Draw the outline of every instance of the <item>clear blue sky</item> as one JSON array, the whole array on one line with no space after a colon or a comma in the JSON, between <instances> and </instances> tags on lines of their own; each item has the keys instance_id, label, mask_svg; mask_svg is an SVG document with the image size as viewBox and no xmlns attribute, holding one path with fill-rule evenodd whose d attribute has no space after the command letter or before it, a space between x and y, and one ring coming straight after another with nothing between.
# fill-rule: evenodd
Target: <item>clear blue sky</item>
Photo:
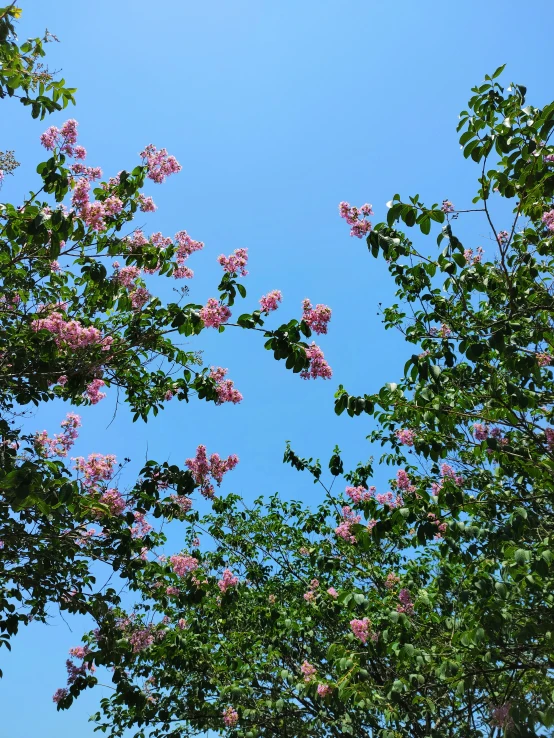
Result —
<instances>
[{"instance_id":1,"label":"clear blue sky","mask_svg":"<svg viewBox=\"0 0 554 738\"><path fill-rule=\"evenodd\" d=\"M333 416L333 393L340 382L352 392L370 392L397 378L407 355L398 335L385 333L376 315L378 302L390 303L393 288L382 265L369 257L363 242L349 238L347 225L338 218L337 202L373 203L377 221L385 216L385 203L396 192L421 195L431 203L449 198L462 207L474 194L475 165L464 162L454 129L471 87L502 63L508 62L506 77L529 86L530 101L540 105L552 98L551 2L537 0L523 13L520 3L476 0L455 3L360 0L165 0L162 4L144 0L98 0L94 2L20 0L24 10L19 36L37 35L47 26L62 42L48 46L50 68L61 69L69 85L78 87L77 108L40 124L16 103L1 102L0 149L15 149L22 166L0 195L16 203L37 179L33 172L43 153L37 139L46 125L77 117L90 164L101 165L108 176L133 165L146 142L167 147L184 166L180 175L151 190L159 211L143 219L147 229L171 235L182 228L207 245L204 252L191 257L196 274L190 296L197 303L212 295L220 272L216 256L242 246L250 249L247 308L253 309L260 295L278 287L285 294L281 317L299 317L302 297L333 307L331 333L320 342L335 373L331 382L304 382L273 360L256 335L230 330L223 335L203 333L199 345L209 363L225 366L246 398L240 407L173 404L148 426L133 424L123 408L108 428L115 407L112 396L82 413L84 425L75 453L110 452L132 459L135 472L145 457L182 463L199 442L222 454L237 453L242 463L227 479L225 489L249 498L278 491L287 496L316 502L318 492L308 479L280 464L286 438L300 454L327 457L338 442L348 465L368 457L368 420ZM88 625L72 620L73 632L54 614L51 626L31 626L19 637L10 656L2 655L5 678L0 684L0 738L89 738L94 732L87 719L102 695L101 688L84 696L69 713L57 713L50 695L65 682L64 658ZM27 428L55 430L68 408L52 403L27 422ZM487 245L488 231L483 225L466 227L468 246ZM376 473L376 484L386 486L387 470Z\"/></svg>"}]
</instances>

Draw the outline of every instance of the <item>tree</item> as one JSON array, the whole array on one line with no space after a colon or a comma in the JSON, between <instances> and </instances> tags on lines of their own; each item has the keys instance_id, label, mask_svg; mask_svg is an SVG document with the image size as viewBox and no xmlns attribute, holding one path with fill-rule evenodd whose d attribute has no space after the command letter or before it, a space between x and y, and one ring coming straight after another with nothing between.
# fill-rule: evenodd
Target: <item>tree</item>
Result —
<instances>
[{"instance_id":1,"label":"tree","mask_svg":"<svg viewBox=\"0 0 554 738\"><path fill-rule=\"evenodd\" d=\"M216 404L241 402L242 396L222 367L204 367L198 352L180 348L174 337L199 335L203 330L237 328L260 332L277 359L284 359L288 368L306 377L331 376L320 348L303 340L329 322L331 312L305 305L302 320L292 320L272 331L263 326L268 316L278 308L282 296L277 289L261 298L259 308L230 322L234 300L247 298L241 278L247 274L247 248L217 258L224 272L215 297L204 305L184 304L188 289L182 287L180 300L166 304L147 289L161 279L189 279L194 276L186 260L204 245L181 230L173 238L156 233L149 236L131 224L135 215L157 209L151 197L141 192L146 180L159 184L181 169L176 158L150 144L141 152L139 165L105 180L99 167L85 164L86 150L78 143L77 122L70 118L60 127L50 126L40 137L49 157L36 168L41 183L20 206L0 203L0 336L4 349L0 356L0 645L7 645L22 623L47 619L50 605L102 619L121 600L114 589L97 588L95 563L102 562L130 583L144 580L148 551L162 540L147 521L182 519L192 504L189 495L198 487L207 498L214 495L213 485L204 478L204 465L218 484L239 459L213 454L199 462L202 452L184 468L149 462L137 484L127 493L118 489L117 476L121 467L113 455L92 454L69 465L64 461L77 436L81 420L73 411L61 422L62 432L52 436L46 431L23 435L17 420L26 407L59 398L75 406L98 404L106 395L102 388L116 388L119 399L144 421L171 400L188 402L193 396ZM13 23L21 12L13 5L0 10L0 97L19 97L36 118L65 107L74 94L37 62L45 54L40 39L17 46ZM76 683L94 684L94 678L84 670L72 673Z\"/></svg>"},{"instance_id":2,"label":"tree","mask_svg":"<svg viewBox=\"0 0 554 738\"><path fill-rule=\"evenodd\" d=\"M135 736L182 737L210 729L238 736L336 736L462 738L551 735L553 724L553 481L554 455L552 346L553 336L554 147L549 142L554 125L554 102L541 109L526 104L526 89L520 85L500 86L501 67L474 92L458 123L464 155L479 165L478 189L471 208L457 209L447 200L426 208L417 194L406 201L396 194L390 202L386 222L370 224L371 205L355 208L341 202L340 211L357 237L365 237L371 256L385 259L398 288L398 303L384 311L385 327L400 329L413 350L400 381L359 398L338 387L336 413L369 414L377 423L371 439L385 448L380 462L396 469L388 492L370 486L371 462L345 474L338 448L329 461L330 485L318 461L301 458L288 447L284 459L323 486L326 500L314 510L274 497L247 509L235 495L215 500L210 516L188 513L190 546L185 559L150 562L133 620L117 609L104 617L100 631L87 637L85 662L112 666L115 691L95 717L101 729L114 737L133 727ZM464 246L454 232L460 217L482 218L490 231L491 247ZM440 250L427 253L400 229L402 223L428 237L434 224L443 225L437 239ZM515 201L511 221L496 224L491 211L496 198ZM197 530L209 532L214 548L202 552L194 542ZM333 493L333 482L342 475L348 484L343 495ZM153 579L165 584L152 591Z\"/></svg>"}]
</instances>

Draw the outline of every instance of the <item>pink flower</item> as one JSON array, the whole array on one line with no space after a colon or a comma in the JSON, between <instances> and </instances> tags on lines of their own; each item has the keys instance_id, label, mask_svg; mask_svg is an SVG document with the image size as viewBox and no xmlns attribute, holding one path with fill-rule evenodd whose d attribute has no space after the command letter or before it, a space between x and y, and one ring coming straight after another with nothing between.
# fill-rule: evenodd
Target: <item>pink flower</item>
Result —
<instances>
[{"instance_id":1,"label":"pink flower","mask_svg":"<svg viewBox=\"0 0 554 738\"><path fill-rule=\"evenodd\" d=\"M443 200L442 204L441 209L443 213L450 213L454 212L454 207L452 202L448 200Z\"/></svg>"},{"instance_id":2,"label":"pink flower","mask_svg":"<svg viewBox=\"0 0 554 738\"><path fill-rule=\"evenodd\" d=\"M413 446L416 435L414 431L407 429L401 429L396 431L396 435L401 444L409 446Z\"/></svg>"},{"instance_id":3,"label":"pink flower","mask_svg":"<svg viewBox=\"0 0 554 738\"><path fill-rule=\"evenodd\" d=\"M177 623L178 628L181 630L183 630L186 626L186 621L184 618L180 618Z\"/></svg>"},{"instance_id":4,"label":"pink flower","mask_svg":"<svg viewBox=\"0 0 554 738\"><path fill-rule=\"evenodd\" d=\"M300 668L300 670L304 677L304 682L308 683L313 680L314 676L318 670L306 660L305 659Z\"/></svg>"},{"instance_id":5,"label":"pink flower","mask_svg":"<svg viewBox=\"0 0 554 738\"><path fill-rule=\"evenodd\" d=\"M238 722L239 716L236 710L232 707L227 707L223 712L223 721L226 727L234 727Z\"/></svg>"},{"instance_id":6,"label":"pink flower","mask_svg":"<svg viewBox=\"0 0 554 738\"><path fill-rule=\"evenodd\" d=\"M66 417L61 423L62 433L54 435L52 439L48 437L47 431L43 431L35 434L34 441L36 449L45 457L53 456L66 457L69 450L73 445L78 435L77 429L81 426L81 420L80 416L73 413L68 413Z\"/></svg>"},{"instance_id":7,"label":"pink flower","mask_svg":"<svg viewBox=\"0 0 554 738\"><path fill-rule=\"evenodd\" d=\"M231 316L231 312L227 306L221 303L215 298L209 298L206 304L199 312L200 317L204 323L206 327L218 328L229 320Z\"/></svg>"},{"instance_id":8,"label":"pink flower","mask_svg":"<svg viewBox=\"0 0 554 738\"><path fill-rule=\"evenodd\" d=\"M323 698L330 694L332 690L331 686L326 684L320 683L317 687L317 692L319 696Z\"/></svg>"},{"instance_id":9,"label":"pink flower","mask_svg":"<svg viewBox=\"0 0 554 738\"><path fill-rule=\"evenodd\" d=\"M239 581L238 577L234 576L230 569L225 569L221 580L218 581L218 587L224 595L228 589L236 587L238 585Z\"/></svg>"},{"instance_id":10,"label":"pink flower","mask_svg":"<svg viewBox=\"0 0 554 738\"><path fill-rule=\"evenodd\" d=\"M143 212L154 212L157 208L153 201L152 197L143 195L144 194L139 194L138 199L140 210Z\"/></svg>"},{"instance_id":11,"label":"pink flower","mask_svg":"<svg viewBox=\"0 0 554 738\"><path fill-rule=\"evenodd\" d=\"M69 650L69 654L74 657L82 660L91 650L87 646L83 647L79 645L78 647L74 647Z\"/></svg>"},{"instance_id":12,"label":"pink flower","mask_svg":"<svg viewBox=\"0 0 554 738\"><path fill-rule=\"evenodd\" d=\"M170 558L170 562L173 569L177 576L182 577L191 572L196 570L199 566L199 563L197 559L189 555L172 555Z\"/></svg>"},{"instance_id":13,"label":"pink flower","mask_svg":"<svg viewBox=\"0 0 554 738\"><path fill-rule=\"evenodd\" d=\"M542 217L542 220L546 226L550 231L554 231L554 209L544 213Z\"/></svg>"},{"instance_id":14,"label":"pink flower","mask_svg":"<svg viewBox=\"0 0 554 738\"><path fill-rule=\"evenodd\" d=\"M413 614L414 610L414 606L412 601L410 592L406 589L401 589L399 595L399 599L401 604L397 606L397 612L409 615Z\"/></svg>"},{"instance_id":15,"label":"pink flower","mask_svg":"<svg viewBox=\"0 0 554 738\"><path fill-rule=\"evenodd\" d=\"M132 307L135 310L141 310L144 306L149 300L151 296L147 289L143 287L138 287L128 295L130 296Z\"/></svg>"},{"instance_id":16,"label":"pink flower","mask_svg":"<svg viewBox=\"0 0 554 738\"><path fill-rule=\"evenodd\" d=\"M102 481L107 481L111 479L116 461L115 455L109 454L104 456L97 453L89 454L87 461L82 457L73 458L75 470L83 474L82 484L87 488L94 488Z\"/></svg>"},{"instance_id":17,"label":"pink flower","mask_svg":"<svg viewBox=\"0 0 554 738\"><path fill-rule=\"evenodd\" d=\"M248 260L248 250L245 248L238 248L231 255L227 257L223 254L218 257L218 263L222 266L224 271L228 273L240 273L241 276L246 276L248 272L245 267L246 267Z\"/></svg>"},{"instance_id":18,"label":"pink flower","mask_svg":"<svg viewBox=\"0 0 554 738\"><path fill-rule=\"evenodd\" d=\"M127 506L126 502L117 489L111 488L102 494L100 498L100 502L108 507L112 515L120 515L123 513Z\"/></svg>"},{"instance_id":19,"label":"pink flower","mask_svg":"<svg viewBox=\"0 0 554 738\"><path fill-rule=\"evenodd\" d=\"M129 287L134 286L134 281L139 277L140 273L140 269L136 266L127 266L118 271L116 277L118 282L123 286L128 288Z\"/></svg>"},{"instance_id":20,"label":"pink flower","mask_svg":"<svg viewBox=\"0 0 554 738\"><path fill-rule=\"evenodd\" d=\"M366 617L361 620L359 619L354 619L350 621L350 626L354 636L365 645L369 636L369 631L371 627L371 621Z\"/></svg>"},{"instance_id":21,"label":"pink flower","mask_svg":"<svg viewBox=\"0 0 554 738\"><path fill-rule=\"evenodd\" d=\"M105 382L100 379L94 379L87 387L85 391L84 396L90 401L92 405L96 404L106 397L106 393L99 391L101 387L105 386Z\"/></svg>"},{"instance_id":22,"label":"pink flower","mask_svg":"<svg viewBox=\"0 0 554 738\"><path fill-rule=\"evenodd\" d=\"M157 150L151 143L139 154L144 161L147 168L147 177L157 183L163 183L167 177L180 171L181 167L174 156L168 154L166 149Z\"/></svg>"},{"instance_id":23,"label":"pink flower","mask_svg":"<svg viewBox=\"0 0 554 738\"><path fill-rule=\"evenodd\" d=\"M152 530L152 526L147 521L144 513L142 513L135 511L133 515L135 521L135 525L130 528L131 534L133 538L141 538L148 534Z\"/></svg>"},{"instance_id":24,"label":"pink flower","mask_svg":"<svg viewBox=\"0 0 554 738\"><path fill-rule=\"evenodd\" d=\"M267 313L271 312L277 309L279 304L282 300L282 293L278 290L273 290L259 300L262 312Z\"/></svg>"},{"instance_id":25,"label":"pink flower","mask_svg":"<svg viewBox=\"0 0 554 738\"><path fill-rule=\"evenodd\" d=\"M306 355L309 360L309 367L301 372L300 376L304 379L316 378L320 377L324 379L330 379L332 375L332 369L324 358L324 355L321 349L313 342L311 346L305 349Z\"/></svg>"},{"instance_id":26,"label":"pink flower","mask_svg":"<svg viewBox=\"0 0 554 738\"><path fill-rule=\"evenodd\" d=\"M189 497L183 496L171 495L170 498L172 502L180 507L181 511L185 513L189 511L192 507L192 501Z\"/></svg>"},{"instance_id":27,"label":"pink flower","mask_svg":"<svg viewBox=\"0 0 554 738\"><path fill-rule=\"evenodd\" d=\"M42 145L48 150L53 150L56 146L58 142L60 136L60 132L58 128L54 126L50 126L45 132L41 134L40 139Z\"/></svg>"},{"instance_id":28,"label":"pink flower","mask_svg":"<svg viewBox=\"0 0 554 738\"><path fill-rule=\"evenodd\" d=\"M356 487L346 487L346 494L355 504L359 504L369 500L373 497L368 490L361 486Z\"/></svg>"},{"instance_id":29,"label":"pink flower","mask_svg":"<svg viewBox=\"0 0 554 738\"><path fill-rule=\"evenodd\" d=\"M61 375L57 380L57 384L61 385L63 387L67 383L68 379L66 375Z\"/></svg>"},{"instance_id":30,"label":"pink flower","mask_svg":"<svg viewBox=\"0 0 554 738\"><path fill-rule=\"evenodd\" d=\"M315 308L312 307L310 300L306 298L303 301L303 313L302 320L306 322L313 331L318 334L327 334L327 325L330 321L332 312L330 308L322 304L317 304Z\"/></svg>"},{"instance_id":31,"label":"pink flower","mask_svg":"<svg viewBox=\"0 0 554 738\"><path fill-rule=\"evenodd\" d=\"M49 266L51 271L55 273L57 273L61 271L61 267L58 261L54 260L50 262Z\"/></svg>"},{"instance_id":32,"label":"pink flower","mask_svg":"<svg viewBox=\"0 0 554 738\"><path fill-rule=\"evenodd\" d=\"M506 231L500 231L497 235L497 240L500 245L503 245L507 243L509 239L509 233Z\"/></svg>"},{"instance_id":33,"label":"pink flower","mask_svg":"<svg viewBox=\"0 0 554 738\"><path fill-rule=\"evenodd\" d=\"M547 353L537 353L536 356L538 365L541 367L547 366L551 364L552 362L552 357Z\"/></svg>"},{"instance_id":34,"label":"pink flower","mask_svg":"<svg viewBox=\"0 0 554 738\"><path fill-rule=\"evenodd\" d=\"M401 468L397 473L397 485L398 489L410 494L415 493L416 487L412 484L410 479L406 471Z\"/></svg>"},{"instance_id":35,"label":"pink flower","mask_svg":"<svg viewBox=\"0 0 554 738\"><path fill-rule=\"evenodd\" d=\"M242 394L238 390L234 388L233 380L225 379L224 378L228 370L220 367L211 367L210 376L216 383L216 390L218 397L218 404L229 402L236 404L241 402L243 398Z\"/></svg>"},{"instance_id":36,"label":"pink flower","mask_svg":"<svg viewBox=\"0 0 554 738\"><path fill-rule=\"evenodd\" d=\"M511 707L511 702L507 702L502 705L491 707L491 717L490 726L497 727L503 729L513 726L513 721L509 714Z\"/></svg>"},{"instance_id":37,"label":"pink flower","mask_svg":"<svg viewBox=\"0 0 554 738\"><path fill-rule=\"evenodd\" d=\"M52 698L53 702L57 704L58 704L64 699L68 696L68 690L65 688L61 688L57 689Z\"/></svg>"},{"instance_id":38,"label":"pink flower","mask_svg":"<svg viewBox=\"0 0 554 738\"><path fill-rule=\"evenodd\" d=\"M155 639L151 629L145 629L143 630L138 630L132 633L129 639L129 641L132 646L134 653L137 653L152 645Z\"/></svg>"},{"instance_id":39,"label":"pink flower","mask_svg":"<svg viewBox=\"0 0 554 738\"><path fill-rule=\"evenodd\" d=\"M236 455L231 455L226 459L221 459L217 453L212 454L208 460L205 445L198 445L195 458L186 459L185 463L192 473L194 480L200 487L201 494L206 497L211 499L214 495L213 485L209 481L211 476L218 485L221 483L224 475L238 464L239 460Z\"/></svg>"},{"instance_id":40,"label":"pink flower","mask_svg":"<svg viewBox=\"0 0 554 738\"><path fill-rule=\"evenodd\" d=\"M360 208L352 207L346 202L340 202L339 207L340 217L345 219L348 224L352 226L350 233L351 236L361 238L372 230L372 225L370 221L365 219L374 213L370 204L365 204Z\"/></svg>"},{"instance_id":41,"label":"pink flower","mask_svg":"<svg viewBox=\"0 0 554 738\"><path fill-rule=\"evenodd\" d=\"M349 506L344 506L342 509L343 520L335 530L336 535L348 542L353 544L357 543L355 535L353 535L351 529L352 525L359 524L362 517L354 514Z\"/></svg>"},{"instance_id":42,"label":"pink flower","mask_svg":"<svg viewBox=\"0 0 554 738\"><path fill-rule=\"evenodd\" d=\"M338 593L334 587L331 587L327 589L327 593L333 598L335 599L338 597Z\"/></svg>"}]
</instances>

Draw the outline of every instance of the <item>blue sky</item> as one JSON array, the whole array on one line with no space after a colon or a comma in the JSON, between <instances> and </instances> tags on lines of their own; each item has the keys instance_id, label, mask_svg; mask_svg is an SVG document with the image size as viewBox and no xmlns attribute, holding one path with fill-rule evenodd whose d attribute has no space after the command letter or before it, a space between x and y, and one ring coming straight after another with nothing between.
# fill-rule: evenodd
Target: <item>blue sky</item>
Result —
<instances>
[{"instance_id":1,"label":"blue sky","mask_svg":"<svg viewBox=\"0 0 554 738\"><path fill-rule=\"evenodd\" d=\"M191 347L204 349L206 363L225 366L246 399L237 407L174 403L150 424L132 424L124 407L110 425L114 409L113 397L83 411L83 429L74 453L109 452L132 459L130 472L138 470L145 457L182 463L200 442L223 455L237 452L242 462L226 479L225 489L251 498L275 492L308 502L317 501L317 490L308 479L281 464L286 439L299 453L327 459L335 442L343 449L347 466L378 452L364 440L371 427L367 419L333 415L333 393L340 382L352 393L372 392L398 377L409 351L396 333L385 333L377 315L378 303L390 304L394 288L382 264L370 258L363 242L351 238L337 211L338 201L373 202L376 222L385 216L385 204L395 192L420 195L430 203L449 198L460 207L468 205L475 189L476 166L461 157L455 127L473 85L506 61L505 77L528 85L531 102L540 105L551 99L551 29L539 20L550 15L552 3L537 0L528 14L513 2L467 0L459 3L365 2L358 0L215 0L211 2L130 0L83 2L29 0L25 3L20 38L39 34L47 26L61 41L48 47L50 69L61 69L69 85L78 87L76 107L41 124L16 103L2 102L0 149L14 149L22 166L2 190L1 198L18 203L38 179L33 170L44 155L37 138L45 127L75 116L90 164L100 165L109 176L138 162L138 152L149 142L166 147L182 163L183 171L164 185L147 189L158 205L157 214L144 216L145 230L170 234L184 228L207 246L189 262L197 274L191 284L191 300L202 303L214 294L220 272L216 256L246 246L250 254L245 310L255 308L259 297L273 288L284 292L281 318L299 317L304 296L333 307L330 335L319 341L335 373L331 381L305 382L274 361L257 335L230 329L223 335L206 331ZM78 732L81 738L94 735L87 719L104 690L87 693L69 713L57 713L50 695L65 682L64 658L88 625L72 620L73 633L54 613L51 626L30 626L16 641L11 655L2 654L5 678L0 684L1 738L58 738ZM53 403L27 421L27 428L56 430L68 407ZM486 246L491 234L482 222L470 221L458 225L469 247ZM390 472L377 470L375 484L384 487ZM159 294L172 299L166 285ZM430 238L423 250L434 249ZM170 543L179 549L177 534Z\"/></svg>"}]
</instances>

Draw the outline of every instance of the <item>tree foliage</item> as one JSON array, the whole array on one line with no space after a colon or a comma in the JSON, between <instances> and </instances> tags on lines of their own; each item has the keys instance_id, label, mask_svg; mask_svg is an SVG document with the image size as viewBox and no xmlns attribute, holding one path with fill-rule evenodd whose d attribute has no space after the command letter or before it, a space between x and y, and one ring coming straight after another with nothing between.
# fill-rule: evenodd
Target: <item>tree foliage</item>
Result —
<instances>
[{"instance_id":1,"label":"tree foliage","mask_svg":"<svg viewBox=\"0 0 554 738\"><path fill-rule=\"evenodd\" d=\"M551 365L552 316L554 148L548 143L554 124L554 103L540 109L526 103L526 89L520 85L500 86L502 67L475 89L458 126L464 156L479 165L478 188L471 208L458 210L448 201L427 208L418 197L393 196L385 223L361 227L369 212L343 206L358 234L365 232L370 256L385 259L397 287L398 303L384 310L385 327L400 329L413 350L399 381L358 398L340 386L336 398L336 413L367 414L376 422L370 440L384 447L380 462L395 470L388 493L371 488L372 465L364 462L347 474L337 448L327 470L287 448L285 461L310 474L325 492L325 502L315 509L274 497L247 508L237 496L218 499L207 517L189 512L189 554L200 564L192 573L176 574L170 561L150 563L133 620L116 610L105 617L100 634L88 637L89 660L114 667L115 696L103 700L97 726L114 737L133 727L135 736L171 737L193 735L209 729L239 736L309 736L428 737L537 736L551 734L553 719L553 495L554 429L550 427L554 381ZM485 253L456 236L462 217L480 218L491 234ZM496 223L493 213L504 199L514 204L510 220ZM214 546L202 551L192 542L198 531L209 532ZM150 631L152 638L135 648L132 633ZM425 251L434 224L441 228L435 244ZM333 483L342 476L348 485L343 493L335 493Z\"/></svg>"}]
</instances>

